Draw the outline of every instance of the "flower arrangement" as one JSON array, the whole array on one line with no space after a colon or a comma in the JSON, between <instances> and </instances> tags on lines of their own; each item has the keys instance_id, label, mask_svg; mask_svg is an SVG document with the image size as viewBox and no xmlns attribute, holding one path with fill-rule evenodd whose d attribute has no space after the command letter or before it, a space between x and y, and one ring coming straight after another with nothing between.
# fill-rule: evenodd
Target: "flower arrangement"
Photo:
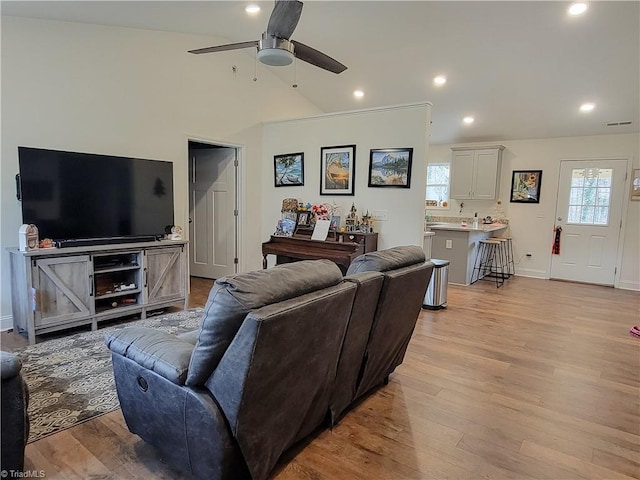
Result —
<instances>
[{"instance_id":1,"label":"flower arrangement","mask_svg":"<svg viewBox=\"0 0 640 480\"><path fill-rule=\"evenodd\" d=\"M331 218L333 208L327 204L316 204L311 207L311 211L312 211L314 215L316 220L330 220Z\"/></svg>"}]
</instances>

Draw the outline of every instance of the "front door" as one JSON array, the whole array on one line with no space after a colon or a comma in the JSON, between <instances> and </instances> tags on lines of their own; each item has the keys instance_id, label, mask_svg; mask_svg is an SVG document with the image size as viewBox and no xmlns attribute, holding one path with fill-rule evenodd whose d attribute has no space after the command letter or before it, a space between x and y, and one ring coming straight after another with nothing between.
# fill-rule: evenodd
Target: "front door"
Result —
<instances>
[{"instance_id":1,"label":"front door","mask_svg":"<svg viewBox=\"0 0 640 480\"><path fill-rule=\"evenodd\" d=\"M236 269L236 229L237 225L236 186L237 148L216 146L190 142L189 147L190 162L189 171L190 180L189 197L190 226L189 235L190 275L214 279L235 273Z\"/></svg>"},{"instance_id":2,"label":"front door","mask_svg":"<svg viewBox=\"0 0 640 480\"><path fill-rule=\"evenodd\" d=\"M614 285L622 216L627 160L623 159L610 160L561 161L556 214L556 227L561 227L559 254L552 255L551 278L605 285Z\"/></svg>"}]
</instances>

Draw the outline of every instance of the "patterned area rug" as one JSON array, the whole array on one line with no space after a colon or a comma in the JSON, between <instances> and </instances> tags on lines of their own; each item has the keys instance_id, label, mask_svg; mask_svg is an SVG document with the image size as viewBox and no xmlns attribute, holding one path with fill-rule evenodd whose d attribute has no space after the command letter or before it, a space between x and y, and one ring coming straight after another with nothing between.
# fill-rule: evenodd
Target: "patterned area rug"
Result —
<instances>
[{"instance_id":1,"label":"patterned area rug","mask_svg":"<svg viewBox=\"0 0 640 480\"><path fill-rule=\"evenodd\" d=\"M30 391L29 407L30 427L29 443L95 417L119 408L113 375L110 352L104 343L105 335L111 331L131 326L142 326L177 334L193 330L199 327L203 309L196 309L161 315L143 320L132 321L90 332L84 332L45 341L16 351L23 364L22 373Z\"/></svg>"}]
</instances>

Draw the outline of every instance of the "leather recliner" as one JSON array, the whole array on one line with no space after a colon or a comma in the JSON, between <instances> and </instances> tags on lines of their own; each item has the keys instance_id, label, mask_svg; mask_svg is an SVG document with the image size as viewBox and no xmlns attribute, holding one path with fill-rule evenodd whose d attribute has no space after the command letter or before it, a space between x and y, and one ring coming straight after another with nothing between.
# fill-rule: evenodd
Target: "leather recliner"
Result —
<instances>
[{"instance_id":1,"label":"leather recliner","mask_svg":"<svg viewBox=\"0 0 640 480\"><path fill-rule=\"evenodd\" d=\"M29 422L27 411L29 396L29 390L21 374L22 365L20 360L15 354L5 351L0 351L1 395L1 429L0 470L8 472L13 471L24 471L24 453L29 434Z\"/></svg>"},{"instance_id":2,"label":"leather recliner","mask_svg":"<svg viewBox=\"0 0 640 480\"><path fill-rule=\"evenodd\" d=\"M146 328L124 328L108 335L105 342L111 351L118 397L129 429L160 451L168 463L199 478L222 479L252 478L258 480L266 478L284 451L323 424L327 416L339 358L356 290L356 284L344 282L340 269L327 259L292 263L264 270L240 274L217 280L210 293L198 333L180 337Z\"/></svg>"}]
</instances>

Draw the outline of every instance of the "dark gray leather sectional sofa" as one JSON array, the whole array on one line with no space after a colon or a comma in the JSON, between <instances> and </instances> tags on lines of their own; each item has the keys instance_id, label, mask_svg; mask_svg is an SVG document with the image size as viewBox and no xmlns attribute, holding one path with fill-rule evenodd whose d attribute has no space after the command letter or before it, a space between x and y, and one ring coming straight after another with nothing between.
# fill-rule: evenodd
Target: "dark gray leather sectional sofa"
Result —
<instances>
[{"instance_id":1,"label":"dark gray leather sectional sofa","mask_svg":"<svg viewBox=\"0 0 640 480\"><path fill-rule=\"evenodd\" d=\"M356 259L344 278L336 265L326 260L296 262L264 270L240 274L217 280L210 293L200 330L179 336L144 328L125 328L109 335L105 342L111 350L117 389L123 413L130 431L156 447L170 465L204 479L264 479L269 475L282 453L321 426L328 417L334 424L353 402L387 380L389 375L401 363L418 316L433 267L419 247L397 247L385 251L370 253Z\"/></svg>"}]
</instances>

